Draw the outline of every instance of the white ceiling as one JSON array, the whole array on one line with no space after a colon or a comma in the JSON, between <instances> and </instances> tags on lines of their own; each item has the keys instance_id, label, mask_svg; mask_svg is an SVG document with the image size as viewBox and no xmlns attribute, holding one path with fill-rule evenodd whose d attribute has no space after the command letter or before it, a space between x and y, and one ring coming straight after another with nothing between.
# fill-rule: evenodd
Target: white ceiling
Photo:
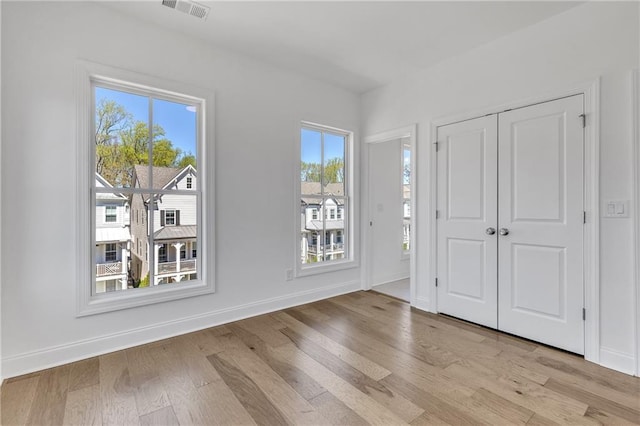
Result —
<instances>
[{"instance_id":1,"label":"white ceiling","mask_svg":"<svg viewBox=\"0 0 640 426\"><path fill-rule=\"evenodd\" d=\"M407 2L323 1L309 2L299 1L277 2L199 1L211 7L209 18L204 21L163 6L160 0L148 1L108 2L108 6L129 15L199 38L219 47L237 52L338 85L356 92L364 92L401 78L409 72L422 69L560 13L581 3L564 1L470 2Z\"/></svg>"}]
</instances>

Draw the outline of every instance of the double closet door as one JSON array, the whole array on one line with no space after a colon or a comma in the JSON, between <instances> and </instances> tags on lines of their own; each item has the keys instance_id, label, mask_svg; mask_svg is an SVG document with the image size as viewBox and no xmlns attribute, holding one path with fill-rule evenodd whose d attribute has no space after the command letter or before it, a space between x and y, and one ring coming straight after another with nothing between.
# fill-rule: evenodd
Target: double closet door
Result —
<instances>
[{"instance_id":1,"label":"double closet door","mask_svg":"<svg viewBox=\"0 0 640 426\"><path fill-rule=\"evenodd\" d=\"M438 127L437 172L437 297L438 311L453 316L577 353L584 354L583 290L583 95L578 95Z\"/></svg>"}]
</instances>

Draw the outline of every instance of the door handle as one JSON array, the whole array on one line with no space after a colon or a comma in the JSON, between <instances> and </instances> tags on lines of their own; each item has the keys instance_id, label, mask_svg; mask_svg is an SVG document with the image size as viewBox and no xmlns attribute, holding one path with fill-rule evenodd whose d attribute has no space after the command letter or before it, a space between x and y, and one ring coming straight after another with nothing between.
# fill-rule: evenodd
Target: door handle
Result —
<instances>
[{"instance_id":1,"label":"door handle","mask_svg":"<svg viewBox=\"0 0 640 426\"><path fill-rule=\"evenodd\" d=\"M485 231L486 234L489 235L494 235L496 231L496 229L492 227L488 227Z\"/></svg>"},{"instance_id":2,"label":"door handle","mask_svg":"<svg viewBox=\"0 0 640 426\"><path fill-rule=\"evenodd\" d=\"M500 228L499 233L501 236L505 236L509 234L509 229L505 228Z\"/></svg>"}]
</instances>

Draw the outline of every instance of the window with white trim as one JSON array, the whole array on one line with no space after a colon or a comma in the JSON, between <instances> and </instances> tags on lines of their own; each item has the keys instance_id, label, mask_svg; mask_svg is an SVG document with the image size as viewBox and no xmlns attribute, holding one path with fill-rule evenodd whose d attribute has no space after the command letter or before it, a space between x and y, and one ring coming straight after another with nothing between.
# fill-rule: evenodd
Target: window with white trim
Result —
<instances>
[{"instance_id":1,"label":"window with white trim","mask_svg":"<svg viewBox=\"0 0 640 426\"><path fill-rule=\"evenodd\" d=\"M108 243L106 244L105 245L105 262L109 263L110 262L115 262L117 259L117 245L114 243Z\"/></svg>"},{"instance_id":2,"label":"window with white trim","mask_svg":"<svg viewBox=\"0 0 640 426\"><path fill-rule=\"evenodd\" d=\"M79 134L84 136L78 139L79 167L89 177L80 178L79 195L79 221L86 224L89 231L81 230L78 254L82 265L93 264L91 268L81 269L80 275L87 278L78 293L80 316L209 293L214 290L213 279L207 279L213 264L212 241L203 240L204 235L213 233L213 176L205 167L214 162L209 146L213 146L212 112L208 105L213 105L213 94L208 90L78 60L78 103L87 107L78 109ZM185 244L190 242L194 248L198 240L203 254L203 261L178 262L186 257ZM117 282L118 294L107 294L104 290L106 281ZM125 208L135 212L135 218L126 215L118 219L119 210ZM117 267L101 265L100 261L119 259ZM104 257L98 256L100 247L104 247ZM96 217L100 210L105 217ZM167 213L161 221L161 212Z\"/></svg>"},{"instance_id":3,"label":"window with white trim","mask_svg":"<svg viewBox=\"0 0 640 426\"><path fill-rule=\"evenodd\" d=\"M353 246L349 232L352 215L350 211L352 198L350 176L350 152L353 133L319 125L303 123L301 128L300 151L300 189L301 211L303 215L306 208L311 205L318 206L323 213L318 216L315 206L312 211L312 221L302 221L303 228L298 237L299 254L297 272L302 275L346 266L353 263ZM337 235L340 235L342 244L338 244Z\"/></svg>"},{"instance_id":4,"label":"window with white trim","mask_svg":"<svg viewBox=\"0 0 640 426\"><path fill-rule=\"evenodd\" d=\"M104 218L105 223L112 223L117 221L117 206L113 205L106 205L105 208L105 220Z\"/></svg>"}]
</instances>

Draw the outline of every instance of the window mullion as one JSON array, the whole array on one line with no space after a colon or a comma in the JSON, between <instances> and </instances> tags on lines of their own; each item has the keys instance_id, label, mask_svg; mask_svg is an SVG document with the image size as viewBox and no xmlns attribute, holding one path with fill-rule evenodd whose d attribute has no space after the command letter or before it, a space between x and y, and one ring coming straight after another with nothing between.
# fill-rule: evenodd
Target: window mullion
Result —
<instances>
[{"instance_id":1,"label":"window mullion","mask_svg":"<svg viewBox=\"0 0 640 426\"><path fill-rule=\"evenodd\" d=\"M149 203L147 207L147 227L149 246L147 250L149 270L149 287L156 285L155 270L155 266L158 261L155 257L154 225L155 199L155 194L152 192L154 187L153 178L153 142L154 138L153 129L153 98L149 97L148 100L149 115L148 142L148 150L149 176L148 180L150 193L149 194Z\"/></svg>"}]
</instances>

